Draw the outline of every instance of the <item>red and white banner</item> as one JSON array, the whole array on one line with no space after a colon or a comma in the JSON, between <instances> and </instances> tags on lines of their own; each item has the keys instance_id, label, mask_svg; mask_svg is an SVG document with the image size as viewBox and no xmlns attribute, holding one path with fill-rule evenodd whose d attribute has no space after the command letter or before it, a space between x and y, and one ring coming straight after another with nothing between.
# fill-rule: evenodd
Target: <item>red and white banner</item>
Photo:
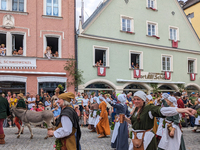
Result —
<instances>
[{"instance_id":1,"label":"red and white banner","mask_svg":"<svg viewBox=\"0 0 200 150\"><path fill-rule=\"evenodd\" d=\"M176 41L172 40L172 47L174 48L178 48L178 41Z\"/></svg>"},{"instance_id":2,"label":"red and white banner","mask_svg":"<svg viewBox=\"0 0 200 150\"><path fill-rule=\"evenodd\" d=\"M171 78L171 72L165 72L165 78L166 80L170 80Z\"/></svg>"},{"instance_id":3,"label":"red and white banner","mask_svg":"<svg viewBox=\"0 0 200 150\"><path fill-rule=\"evenodd\" d=\"M106 68L104 67L98 67L98 71L97 75L100 76L106 76Z\"/></svg>"},{"instance_id":4,"label":"red and white banner","mask_svg":"<svg viewBox=\"0 0 200 150\"><path fill-rule=\"evenodd\" d=\"M195 81L196 77L196 74L195 73L191 73L190 75L190 79L191 81Z\"/></svg>"},{"instance_id":5,"label":"red and white banner","mask_svg":"<svg viewBox=\"0 0 200 150\"><path fill-rule=\"evenodd\" d=\"M141 70L135 69L134 70L134 78L141 78Z\"/></svg>"}]
</instances>

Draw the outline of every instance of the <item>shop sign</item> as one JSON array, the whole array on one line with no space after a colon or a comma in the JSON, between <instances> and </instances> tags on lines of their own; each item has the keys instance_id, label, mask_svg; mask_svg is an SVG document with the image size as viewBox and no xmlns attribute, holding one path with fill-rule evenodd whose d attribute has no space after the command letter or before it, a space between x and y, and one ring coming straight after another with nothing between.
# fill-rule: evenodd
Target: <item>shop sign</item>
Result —
<instances>
[{"instance_id":1,"label":"shop sign","mask_svg":"<svg viewBox=\"0 0 200 150\"><path fill-rule=\"evenodd\" d=\"M152 80L165 80L165 73L157 73L145 72L141 72L141 79Z\"/></svg>"},{"instance_id":2,"label":"shop sign","mask_svg":"<svg viewBox=\"0 0 200 150\"><path fill-rule=\"evenodd\" d=\"M12 67L22 67L24 68L29 67L34 68L38 67L36 65L36 58L26 58L18 57L20 58L14 57L1 57L0 60L0 65L1 69L3 66L3 68Z\"/></svg>"}]
</instances>

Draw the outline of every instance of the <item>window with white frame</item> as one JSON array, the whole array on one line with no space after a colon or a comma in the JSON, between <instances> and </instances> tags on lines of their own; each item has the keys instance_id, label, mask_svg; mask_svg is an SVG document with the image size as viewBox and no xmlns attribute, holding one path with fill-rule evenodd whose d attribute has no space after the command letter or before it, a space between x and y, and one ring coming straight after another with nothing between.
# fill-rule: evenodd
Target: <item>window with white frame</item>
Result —
<instances>
[{"instance_id":1,"label":"window with white frame","mask_svg":"<svg viewBox=\"0 0 200 150\"><path fill-rule=\"evenodd\" d=\"M154 24L148 23L148 35L151 36L156 35L156 24Z\"/></svg>"},{"instance_id":2,"label":"window with white frame","mask_svg":"<svg viewBox=\"0 0 200 150\"><path fill-rule=\"evenodd\" d=\"M172 60L171 56L162 56L162 71L171 71L172 70L171 67L171 58Z\"/></svg>"},{"instance_id":3,"label":"window with white frame","mask_svg":"<svg viewBox=\"0 0 200 150\"><path fill-rule=\"evenodd\" d=\"M24 0L12 0L12 11L17 11L24 12Z\"/></svg>"},{"instance_id":4,"label":"window with white frame","mask_svg":"<svg viewBox=\"0 0 200 150\"><path fill-rule=\"evenodd\" d=\"M61 58L61 36L57 35L44 35L44 57L50 58L54 57L52 58Z\"/></svg>"},{"instance_id":5,"label":"window with white frame","mask_svg":"<svg viewBox=\"0 0 200 150\"><path fill-rule=\"evenodd\" d=\"M143 52L131 50L129 52L129 68L136 69L143 69Z\"/></svg>"},{"instance_id":6,"label":"window with white frame","mask_svg":"<svg viewBox=\"0 0 200 150\"><path fill-rule=\"evenodd\" d=\"M169 30L170 34L169 32L170 36L170 38L169 36L170 40L178 41L179 39L179 29L176 27L170 27L170 32Z\"/></svg>"},{"instance_id":7,"label":"window with white frame","mask_svg":"<svg viewBox=\"0 0 200 150\"><path fill-rule=\"evenodd\" d=\"M93 65L96 66L106 66L104 67L109 66L109 59L108 61L109 57L109 49L104 47L94 47L94 52Z\"/></svg>"},{"instance_id":8,"label":"window with white frame","mask_svg":"<svg viewBox=\"0 0 200 150\"><path fill-rule=\"evenodd\" d=\"M61 1L62 0L45 0L45 11L46 9L45 15L54 16L60 16L61 8L61 3L60 5Z\"/></svg>"},{"instance_id":9,"label":"window with white frame","mask_svg":"<svg viewBox=\"0 0 200 150\"><path fill-rule=\"evenodd\" d=\"M1 10L7 10L7 0L0 0L0 4L1 6L0 5Z\"/></svg>"},{"instance_id":10,"label":"window with white frame","mask_svg":"<svg viewBox=\"0 0 200 150\"><path fill-rule=\"evenodd\" d=\"M133 25L134 21L133 23L133 18L129 17L121 16L121 30L127 32L134 32Z\"/></svg>"},{"instance_id":11,"label":"window with white frame","mask_svg":"<svg viewBox=\"0 0 200 150\"><path fill-rule=\"evenodd\" d=\"M197 59L195 58L188 58L188 73L197 73Z\"/></svg>"},{"instance_id":12,"label":"window with white frame","mask_svg":"<svg viewBox=\"0 0 200 150\"><path fill-rule=\"evenodd\" d=\"M12 55L19 55L23 56L24 54L24 35L20 34L12 34Z\"/></svg>"},{"instance_id":13,"label":"window with white frame","mask_svg":"<svg viewBox=\"0 0 200 150\"><path fill-rule=\"evenodd\" d=\"M157 9L157 0L147 0L147 6L148 8Z\"/></svg>"}]
</instances>

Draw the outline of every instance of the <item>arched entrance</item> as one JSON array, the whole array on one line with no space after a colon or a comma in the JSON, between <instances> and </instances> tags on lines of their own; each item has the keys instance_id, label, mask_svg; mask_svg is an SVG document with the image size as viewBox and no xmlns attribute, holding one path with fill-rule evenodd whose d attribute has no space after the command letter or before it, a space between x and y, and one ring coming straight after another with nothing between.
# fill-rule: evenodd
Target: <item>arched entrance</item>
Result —
<instances>
[{"instance_id":1,"label":"arched entrance","mask_svg":"<svg viewBox=\"0 0 200 150\"><path fill-rule=\"evenodd\" d=\"M141 90L147 93L148 90L143 86L139 84L130 84L126 86L123 90L123 92L127 94L127 93L132 92L134 94L136 91Z\"/></svg>"},{"instance_id":2,"label":"arched entrance","mask_svg":"<svg viewBox=\"0 0 200 150\"><path fill-rule=\"evenodd\" d=\"M169 92L171 93L176 91L172 86L168 85L163 85L159 87L159 91L162 92L166 92L164 93Z\"/></svg>"},{"instance_id":3,"label":"arched entrance","mask_svg":"<svg viewBox=\"0 0 200 150\"><path fill-rule=\"evenodd\" d=\"M97 83L93 83L85 87L87 88L83 89L85 90L83 91L89 95L91 95L92 92L96 92L94 93L98 94L98 91L104 91L108 93L112 94L112 91L114 91L114 88L111 86L105 83L95 82Z\"/></svg>"},{"instance_id":4,"label":"arched entrance","mask_svg":"<svg viewBox=\"0 0 200 150\"><path fill-rule=\"evenodd\" d=\"M199 92L198 88L197 87L193 85L190 85L186 87L185 90L186 90L188 95L191 95L192 92L196 92L194 93Z\"/></svg>"}]
</instances>

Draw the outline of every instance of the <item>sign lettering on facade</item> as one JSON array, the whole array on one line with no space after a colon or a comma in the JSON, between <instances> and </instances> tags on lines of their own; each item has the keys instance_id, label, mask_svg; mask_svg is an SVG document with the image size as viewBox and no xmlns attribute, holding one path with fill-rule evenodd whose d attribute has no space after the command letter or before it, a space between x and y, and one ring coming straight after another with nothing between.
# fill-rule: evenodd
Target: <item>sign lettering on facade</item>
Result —
<instances>
[{"instance_id":1,"label":"sign lettering on facade","mask_svg":"<svg viewBox=\"0 0 200 150\"><path fill-rule=\"evenodd\" d=\"M37 67L36 64L36 58L24 58L18 57L20 58L15 57L9 58L11 57L1 57L0 60L0 67Z\"/></svg>"},{"instance_id":2,"label":"sign lettering on facade","mask_svg":"<svg viewBox=\"0 0 200 150\"><path fill-rule=\"evenodd\" d=\"M152 80L165 80L165 74L163 73L157 73L145 72L141 72L141 79Z\"/></svg>"}]
</instances>

